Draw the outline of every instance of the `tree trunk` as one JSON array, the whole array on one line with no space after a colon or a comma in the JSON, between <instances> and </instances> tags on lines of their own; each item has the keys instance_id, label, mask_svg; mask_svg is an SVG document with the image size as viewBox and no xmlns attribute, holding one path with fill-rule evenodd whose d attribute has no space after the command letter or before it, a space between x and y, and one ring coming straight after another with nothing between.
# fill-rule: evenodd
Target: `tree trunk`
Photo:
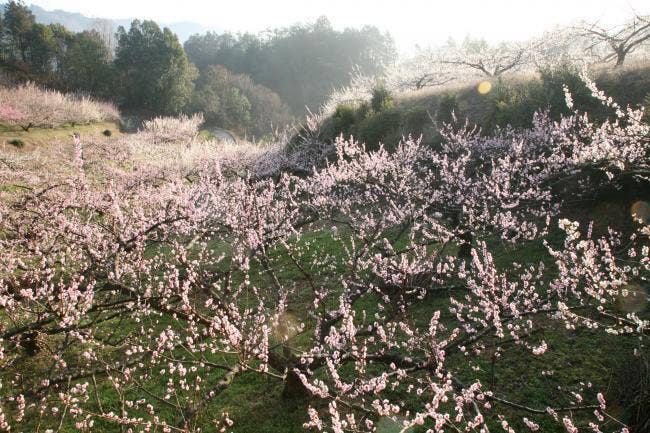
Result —
<instances>
[{"instance_id":1,"label":"tree trunk","mask_svg":"<svg viewBox=\"0 0 650 433\"><path fill-rule=\"evenodd\" d=\"M471 258L471 253L473 237L472 232L468 230L461 233L458 237L462 242L459 247L458 258ZM455 229L459 229L461 225L461 216L460 212L455 212L452 216L452 225Z\"/></svg>"},{"instance_id":2,"label":"tree trunk","mask_svg":"<svg viewBox=\"0 0 650 433\"><path fill-rule=\"evenodd\" d=\"M615 67L621 67L623 64L624 63L627 52L624 50L619 50L621 51L617 51L617 58Z\"/></svg>"},{"instance_id":3,"label":"tree trunk","mask_svg":"<svg viewBox=\"0 0 650 433\"><path fill-rule=\"evenodd\" d=\"M287 373L282 394L282 398L287 400L296 399L302 399L307 397L311 394L305 387L302 382L298 376L293 370L289 370Z\"/></svg>"},{"instance_id":4,"label":"tree trunk","mask_svg":"<svg viewBox=\"0 0 650 433\"><path fill-rule=\"evenodd\" d=\"M304 386L297 373L293 371L296 365L296 359L287 347L283 347L283 352L281 356L276 351L270 351L268 355L269 365L279 372L285 371L286 373L282 394L282 398L289 400L290 399L298 399L307 397L311 394Z\"/></svg>"},{"instance_id":5,"label":"tree trunk","mask_svg":"<svg viewBox=\"0 0 650 433\"><path fill-rule=\"evenodd\" d=\"M460 239L464 242L459 246L458 257L461 258L471 258L471 253L473 236L471 231L467 231L460 236Z\"/></svg>"}]
</instances>

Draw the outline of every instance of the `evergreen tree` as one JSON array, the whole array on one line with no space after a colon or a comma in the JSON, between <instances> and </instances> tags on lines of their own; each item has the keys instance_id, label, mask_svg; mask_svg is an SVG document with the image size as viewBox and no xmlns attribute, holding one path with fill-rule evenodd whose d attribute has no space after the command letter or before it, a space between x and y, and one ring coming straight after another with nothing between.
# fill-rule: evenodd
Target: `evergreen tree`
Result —
<instances>
[{"instance_id":1,"label":"evergreen tree","mask_svg":"<svg viewBox=\"0 0 650 433\"><path fill-rule=\"evenodd\" d=\"M34 24L29 35L29 52L28 59L29 71L33 74L37 74L42 76L46 79L49 77L53 66L53 60L56 54L57 50L56 42L51 27L41 24Z\"/></svg>"},{"instance_id":2,"label":"evergreen tree","mask_svg":"<svg viewBox=\"0 0 650 433\"><path fill-rule=\"evenodd\" d=\"M110 54L100 34L95 31L85 31L74 36L65 53L61 67L61 73L64 86L69 89L82 90L101 95L109 95L112 90L113 75L110 60Z\"/></svg>"},{"instance_id":3,"label":"evergreen tree","mask_svg":"<svg viewBox=\"0 0 650 433\"><path fill-rule=\"evenodd\" d=\"M119 79L124 106L141 108L158 113L169 114L181 112L190 100L193 87L193 80L196 76L195 68L190 64L176 35L166 28L162 31L155 22L134 20L128 32L121 26L118 30L118 45L116 50L114 63Z\"/></svg>"},{"instance_id":4,"label":"evergreen tree","mask_svg":"<svg viewBox=\"0 0 650 433\"><path fill-rule=\"evenodd\" d=\"M5 6L2 38L3 46L7 61L15 65L17 62L28 63L29 50L33 27L35 23L35 17L22 0L17 1L11 0Z\"/></svg>"}]
</instances>

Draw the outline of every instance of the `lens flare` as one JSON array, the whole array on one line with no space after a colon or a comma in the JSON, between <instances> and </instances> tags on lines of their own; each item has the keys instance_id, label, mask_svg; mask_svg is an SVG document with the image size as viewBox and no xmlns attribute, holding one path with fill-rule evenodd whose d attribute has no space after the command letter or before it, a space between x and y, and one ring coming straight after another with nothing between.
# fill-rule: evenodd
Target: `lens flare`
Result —
<instances>
[{"instance_id":1,"label":"lens flare","mask_svg":"<svg viewBox=\"0 0 650 433\"><path fill-rule=\"evenodd\" d=\"M484 82L479 83L477 87L477 91L482 95L486 95L487 94L492 90L492 86L491 82L487 81L482 81Z\"/></svg>"},{"instance_id":2,"label":"lens flare","mask_svg":"<svg viewBox=\"0 0 650 433\"><path fill-rule=\"evenodd\" d=\"M638 313L645 310L648 299L647 291L641 286L634 284L630 284L625 286L621 289L617 298L617 306L619 310L628 313Z\"/></svg>"},{"instance_id":3,"label":"lens flare","mask_svg":"<svg viewBox=\"0 0 650 433\"><path fill-rule=\"evenodd\" d=\"M643 201L636 201L631 207L631 213L632 217L636 220L641 220L643 224L650 224L650 203Z\"/></svg>"},{"instance_id":4,"label":"lens flare","mask_svg":"<svg viewBox=\"0 0 650 433\"><path fill-rule=\"evenodd\" d=\"M378 420L376 427L376 433L409 433L413 430L411 427L407 428L404 428L403 421L401 418L393 419L389 417L385 416Z\"/></svg>"},{"instance_id":5,"label":"lens flare","mask_svg":"<svg viewBox=\"0 0 650 433\"><path fill-rule=\"evenodd\" d=\"M281 341L285 341L291 338L300 332L303 328L299 320L294 316L290 313L286 312L280 316L277 323L273 328L272 332L272 336L277 340Z\"/></svg>"}]
</instances>

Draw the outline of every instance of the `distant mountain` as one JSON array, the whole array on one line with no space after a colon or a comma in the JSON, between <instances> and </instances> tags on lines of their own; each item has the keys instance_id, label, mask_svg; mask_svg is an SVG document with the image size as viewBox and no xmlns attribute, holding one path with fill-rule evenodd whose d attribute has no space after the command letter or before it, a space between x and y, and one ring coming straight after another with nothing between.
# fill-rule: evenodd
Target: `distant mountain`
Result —
<instances>
[{"instance_id":1,"label":"distant mountain","mask_svg":"<svg viewBox=\"0 0 650 433\"><path fill-rule=\"evenodd\" d=\"M46 10L37 5L29 5L30 9L35 16L37 22L44 24L60 23L70 30L76 32L92 29L97 18L88 17L79 13L75 13L61 10ZM199 24L191 22L175 22L173 23L157 23L162 27L168 27L176 34L181 42L185 42L191 35L198 33L203 33L210 29ZM114 25L116 31L118 26L123 26L128 29L133 19L109 19Z\"/></svg>"}]
</instances>

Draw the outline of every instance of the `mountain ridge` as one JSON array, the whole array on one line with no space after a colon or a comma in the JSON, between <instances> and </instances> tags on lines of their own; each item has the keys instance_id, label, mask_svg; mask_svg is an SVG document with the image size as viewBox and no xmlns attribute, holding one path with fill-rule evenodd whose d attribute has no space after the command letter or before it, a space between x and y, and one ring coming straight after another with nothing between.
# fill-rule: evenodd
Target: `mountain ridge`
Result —
<instances>
[{"instance_id":1,"label":"mountain ridge","mask_svg":"<svg viewBox=\"0 0 650 433\"><path fill-rule=\"evenodd\" d=\"M35 17L37 22L43 24L51 24L56 23L64 25L68 29L75 32L79 32L92 29L97 20L107 20L113 23L114 30L117 30L118 26L123 26L128 29L131 23L135 19L148 19L146 18L139 18L117 19L98 17L89 17L78 12L72 12L60 9L48 10L32 3L29 7ZM174 32L182 43L186 41L191 35L199 33L204 33L209 30L214 30L194 22L184 21L168 23L159 22L155 20L161 27L166 27Z\"/></svg>"}]
</instances>

